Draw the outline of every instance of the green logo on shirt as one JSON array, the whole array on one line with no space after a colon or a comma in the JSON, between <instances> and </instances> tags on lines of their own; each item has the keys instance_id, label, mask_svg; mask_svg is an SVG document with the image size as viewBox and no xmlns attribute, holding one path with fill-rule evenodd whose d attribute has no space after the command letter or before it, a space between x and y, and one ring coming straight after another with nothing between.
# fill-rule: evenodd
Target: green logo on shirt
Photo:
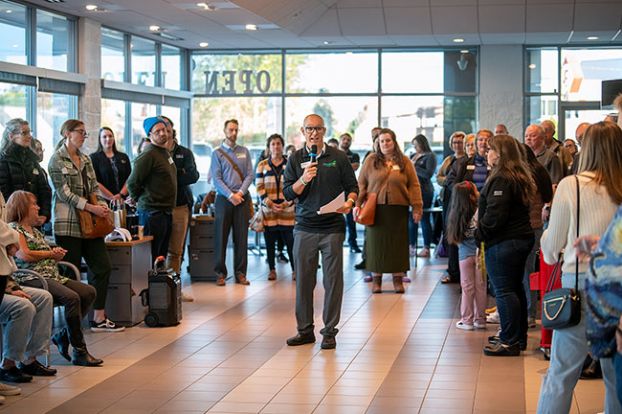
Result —
<instances>
[{"instance_id":1,"label":"green logo on shirt","mask_svg":"<svg viewBox=\"0 0 622 414\"><path fill-rule=\"evenodd\" d=\"M323 165L326 167L336 167L336 160L332 160L334 161L324 163Z\"/></svg>"}]
</instances>

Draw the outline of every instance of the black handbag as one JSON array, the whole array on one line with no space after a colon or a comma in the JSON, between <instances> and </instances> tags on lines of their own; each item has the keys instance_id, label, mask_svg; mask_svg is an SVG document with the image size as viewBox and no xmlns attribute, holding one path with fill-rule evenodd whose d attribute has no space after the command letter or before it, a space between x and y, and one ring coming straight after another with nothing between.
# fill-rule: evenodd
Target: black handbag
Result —
<instances>
[{"instance_id":1,"label":"black handbag","mask_svg":"<svg viewBox=\"0 0 622 414\"><path fill-rule=\"evenodd\" d=\"M580 322L581 316L581 299L578 288L579 258L576 259L575 274L575 288L561 288L552 290L557 274L561 275L561 271L556 272L557 268L561 269L561 256L547 285L547 289L542 301L542 327L549 329L562 329L574 326ZM577 239L579 235L580 192L579 189L579 181L577 176L575 176L577 188L577 212L576 233Z\"/></svg>"}]
</instances>

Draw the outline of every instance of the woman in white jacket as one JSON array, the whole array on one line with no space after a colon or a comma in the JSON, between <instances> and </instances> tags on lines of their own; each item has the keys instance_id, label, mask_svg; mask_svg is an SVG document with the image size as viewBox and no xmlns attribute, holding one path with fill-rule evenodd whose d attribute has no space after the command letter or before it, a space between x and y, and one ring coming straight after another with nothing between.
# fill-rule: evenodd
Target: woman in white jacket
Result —
<instances>
[{"instance_id":1,"label":"woman in white jacket","mask_svg":"<svg viewBox=\"0 0 622 414\"><path fill-rule=\"evenodd\" d=\"M578 177L580 191L579 222L579 235L602 235L622 200L622 131L616 124L609 122L600 122L590 126L586 131L579 162ZM573 396L572 392L579 378L588 348L586 336L585 313L585 301L582 300L582 312L580 324L553 332L550 366L542 384L538 406L537 414L560 414L569 412ZM562 286L574 288L576 256L573 245L577 236L577 182L574 176L569 176L560 181L553 202L549 225L541 240L541 247L546 263L555 263L561 250L564 249L564 263L562 269ZM606 388L605 413L622 413L622 408L616 397L615 376L611 358L600 359ZM582 297L588 263L579 263L579 290Z\"/></svg>"}]
</instances>

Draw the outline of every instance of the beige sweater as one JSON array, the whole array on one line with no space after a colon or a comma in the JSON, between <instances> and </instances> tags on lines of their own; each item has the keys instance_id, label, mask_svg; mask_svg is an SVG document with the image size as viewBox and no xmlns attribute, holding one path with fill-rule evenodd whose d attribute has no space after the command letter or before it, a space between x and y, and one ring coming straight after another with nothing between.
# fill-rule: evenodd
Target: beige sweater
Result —
<instances>
[{"instance_id":1,"label":"beige sweater","mask_svg":"<svg viewBox=\"0 0 622 414\"><path fill-rule=\"evenodd\" d=\"M359 175L359 195L356 205L360 206L365 200L367 192L375 192L377 195L377 204L384 205L397 205L412 206L415 211L422 212L423 206L420 185L412 162L404 155L404 170L400 171L398 166L394 164L393 168L385 167L377 169L374 166L375 154L371 154L366 159Z\"/></svg>"},{"instance_id":2,"label":"beige sweater","mask_svg":"<svg viewBox=\"0 0 622 414\"><path fill-rule=\"evenodd\" d=\"M541 239L541 248L544 255L545 262L551 264L556 263L560 251L564 249L564 262L562 270L566 273L574 273L576 258L573 244L576 238L577 204L575 176L568 176L561 180L557 188L553 201L549 224ZM594 173L584 172L579 175L580 186L579 235L602 235L611 221L617 209L617 205L613 203L605 188L596 184L592 180ZM578 271L583 272L587 271L588 263L580 262Z\"/></svg>"}]
</instances>

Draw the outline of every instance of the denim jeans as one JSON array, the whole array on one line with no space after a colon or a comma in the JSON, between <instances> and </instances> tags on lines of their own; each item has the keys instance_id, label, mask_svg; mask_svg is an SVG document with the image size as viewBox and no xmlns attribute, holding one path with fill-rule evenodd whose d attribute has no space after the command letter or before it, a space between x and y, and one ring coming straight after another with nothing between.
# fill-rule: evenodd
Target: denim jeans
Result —
<instances>
[{"instance_id":1,"label":"denim jeans","mask_svg":"<svg viewBox=\"0 0 622 414\"><path fill-rule=\"evenodd\" d=\"M523 274L526 260L534 242L532 237L528 239L509 239L485 248L485 261L490 280L494 288L501 325L500 339L502 343L512 345L518 343L525 343L527 338L527 306L526 297L523 286Z\"/></svg>"},{"instance_id":2,"label":"denim jeans","mask_svg":"<svg viewBox=\"0 0 622 414\"><path fill-rule=\"evenodd\" d=\"M356 223L354 220L352 210L347 214L345 214L346 221L346 225L348 236L348 243L350 248L358 247L357 240L357 234Z\"/></svg>"},{"instance_id":3,"label":"denim jeans","mask_svg":"<svg viewBox=\"0 0 622 414\"><path fill-rule=\"evenodd\" d=\"M537 414L551 414L568 413L571 407L574 389L580 376L585 358L588 352L588 347L586 335L585 310L585 300L581 300L582 311L580 323L576 326L554 331L552 339L550 365L541 386ZM616 370L614 370L612 358L604 358L600 360L605 386L605 414L622 414L622 407L616 393ZM564 273L562 279L562 287L574 287L575 274ZM585 273L579 274L581 298L585 298L582 287L585 277Z\"/></svg>"},{"instance_id":4,"label":"denim jeans","mask_svg":"<svg viewBox=\"0 0 622 414\"><path fill-rule=\"evenodd\" d=\"M154 261L157 257L162 256L166 258L168 250L172 227L172 214L168 212L153 210L155 211L138 210L139 223L144 226L144 235L152 235L153 237L151 244L152 261Z\"/></svg>"},{"instance_id":5,"label":"denim jeans","mask_svg":"<svg viewBox=\"0 0 622 414\"><path fill-rule=\"evenodd\" d=\"M31 296L30 300L12 295L5 294L0 305L0 321L3 331L3 357L15 361L23 361L48 352L52 324L53 308L53 299L51 294L45 290L27 287L23 287L23 291Z\"/></svg>"},{"instance_id":6,"label":"denim jeans","mask_svg":"<svg viewBox=\"0 0 622 414\"><path fill-rule=\"evenodd\" d=\"M615 379L616 383L616 390L618 401L622 406L622 354L617 352L614 356Z\"/></svg>"}]
</instances>

